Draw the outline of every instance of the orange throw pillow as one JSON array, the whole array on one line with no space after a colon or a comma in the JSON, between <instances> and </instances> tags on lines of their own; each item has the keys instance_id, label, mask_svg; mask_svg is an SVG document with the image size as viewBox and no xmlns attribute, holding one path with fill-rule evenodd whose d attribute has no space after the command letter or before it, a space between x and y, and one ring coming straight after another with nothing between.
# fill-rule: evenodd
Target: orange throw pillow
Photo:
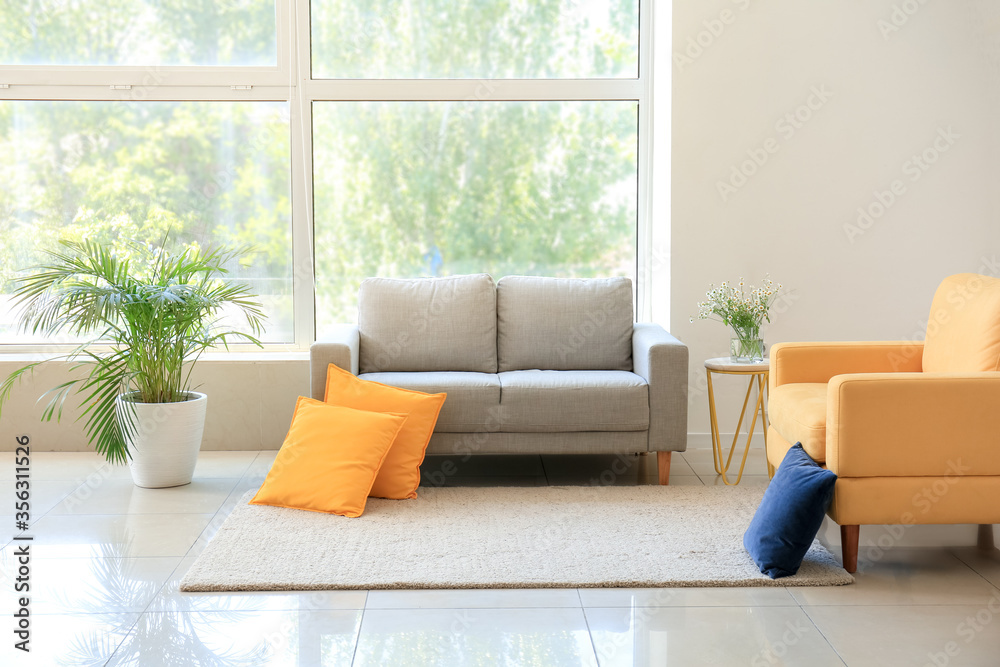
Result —
<instances>
[{"instance_id":1,"label":"orange throw pillow","mask_svg":"<svg viewBox=\"0 0 1000 667\"><path fill-rule=\"evenodd\" d=\"M299 397L289 432L262 486L250 503L300 509L356 517L363 513L371 487L390 447L406 420L405 415L365 411L329 405L306 397Z\"/></svg>"},{"instance_id":2,"label":"orange throw pillow","mask_svg":"<svg viewBox=\"0 0 1000 667\"><path fill-rule=\"evenodd\" d=\"M328 404L364 410L407 414L407 418L378 473L370 495L381 498L400 499L415 498L420 481L420 466L447 394L431 394L399 388L361 379L331 363L328 369L325 400Z\"/></svg>"}]
</instances>

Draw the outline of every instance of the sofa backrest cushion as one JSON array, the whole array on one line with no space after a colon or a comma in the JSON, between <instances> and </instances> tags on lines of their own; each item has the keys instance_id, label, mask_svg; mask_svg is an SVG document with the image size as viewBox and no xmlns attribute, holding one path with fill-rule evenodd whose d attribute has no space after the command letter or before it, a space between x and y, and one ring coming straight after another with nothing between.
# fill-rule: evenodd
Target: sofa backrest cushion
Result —
<instances>
[{"instance_id":1,"label":"sofa backrest cushion","mask_svg":"<svg viewBox=\"0 0 1000 667\"><path fill-rule=\"evenodd\" d=\"M923 352L922 367L923 372L940 372L959 373L1000 371L1000 279L976 274L967 273L950 276L941 283L935 295L929 316Z\"/></svg>"},{"instance_id":2,"label":"sofa backrest cushion","mask_svg":"<svg viewBox=\"0 0 1000 667\"><path fill-rule=\"evenodd\" d=\"M626 278L588 279L565 279L538 277L507 276L500 279L497 286L498 363L500 371L535 369L550 370L632 370L633 293L630 280Z\"/></svg>"},{"instance_id":3,"label":"sofa backrest cushion","mask_svg":"<svg viewBox=\"0 0 1000 667\"><path fill-rule=\"evenodd\" d=\"M459 371L497 373L496 322L496 290L492 278L485 274L440 278L401 279L373 278L363 280L359 293L360 373L415 371Z\"/></svg>"}]
</instances>

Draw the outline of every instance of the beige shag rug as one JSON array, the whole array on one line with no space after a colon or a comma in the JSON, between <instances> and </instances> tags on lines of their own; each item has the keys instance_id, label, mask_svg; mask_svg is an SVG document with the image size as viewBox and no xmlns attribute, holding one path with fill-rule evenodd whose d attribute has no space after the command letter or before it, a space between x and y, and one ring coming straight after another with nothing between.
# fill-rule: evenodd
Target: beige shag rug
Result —
<instances>
[{"instance_id":1,"label":"beige shag rug","mask_svg":"<svg viewBox=\"0 0 1000 667\"><path fill-rule=\"evenodd\" d=\"M852 584L853 579L818 541L813 544L797 576L772 580L759 572L742 545L742 536L763 495L762 487L637 486L633 487L559 487L421 488L417 500L369 500L363 517L353 518L247 504L253 493L246 494L181 582L181 591L240 591L358 589L599 587L810 586Z\"/></svg>"}]
</instances>

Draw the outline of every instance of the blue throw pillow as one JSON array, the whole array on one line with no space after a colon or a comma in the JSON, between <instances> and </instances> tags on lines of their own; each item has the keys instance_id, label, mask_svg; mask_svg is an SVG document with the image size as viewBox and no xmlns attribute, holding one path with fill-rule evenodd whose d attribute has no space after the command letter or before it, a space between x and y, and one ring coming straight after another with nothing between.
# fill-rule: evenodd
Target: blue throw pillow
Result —
<instances>
[{"instance_id":1,"label":"blue throw pillow","mask_svg":"<svg viewBox=\"0 0 1000 667\"><path fill-rule=\"evenodd\" d=\"M766 490L760 505L744 535L743 544L762 573L774 579L795 574L819 530L825 513L831 501L837 475L821 467L805 453L800 443L796 443L787 453Z\"/></svg>"}]
</instances>

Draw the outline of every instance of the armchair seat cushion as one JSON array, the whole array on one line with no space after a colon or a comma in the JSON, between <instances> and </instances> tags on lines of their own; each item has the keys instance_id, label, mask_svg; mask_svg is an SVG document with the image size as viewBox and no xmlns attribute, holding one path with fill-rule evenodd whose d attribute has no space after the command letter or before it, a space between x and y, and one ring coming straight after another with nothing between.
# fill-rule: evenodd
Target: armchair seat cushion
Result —
<instances>
[{"instance_id":1,"label":"armchair seat cushion","mask_svg":"<svg viewBox=\"0 0 1000 667\"><path fill-rule=\"evenodd\" d=\"M627 371L576 371L522 370L499 373L501 388L501 431L509 432L643 431L649 428L648 383L640 376Z\"/></svg>"},{"instance_id":2,"label":"armchair seat cushion","mask_svg":"<svg viewBox=\"0 0 1000 667\"><path fill-rule=\"evenodd\" d=\"M816 462L825 463L826 456L827 383L792 383L778 386L770 390L768 400L768 415L772 427L786 440L791 443L800 442L806 453Z\"/></svg>"},{"instance_id":3,"label":"armchair seat cushion","mask_svg":"<svg viewBox=\"0 0 1000 667\"><path fill-rule=\"evenodd\" d=\"M391 372L369 373L359 375L362 379L411 390L434 394L447 392L447 398L438 416L435 432L451 432L466 433L484 429L499 431L500 382L497 375L492 373L460 372Z\"/></svg>"}]
</instances>

